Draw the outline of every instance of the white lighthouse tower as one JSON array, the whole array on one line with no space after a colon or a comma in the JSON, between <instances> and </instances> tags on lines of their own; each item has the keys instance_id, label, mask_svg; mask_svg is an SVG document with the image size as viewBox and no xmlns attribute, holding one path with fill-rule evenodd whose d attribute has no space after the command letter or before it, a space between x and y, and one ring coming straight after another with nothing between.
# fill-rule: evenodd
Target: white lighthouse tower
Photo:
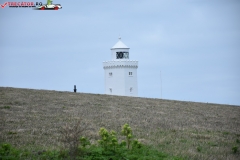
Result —
<instances>
[{"instance_id":1,"label":"white lighthouse tower","mask_svg":"<svg viewBox=\"0 0 240 160\"><path fill-rule=\"evenodd\" d=\"M138 62L138 61L129 60L129 50L130 48L125 45L121 40L119 37L119 41L111 48L111 52L112 60L110 61L103 62L103 67L105 71L105 94L115 95L128 96L138 96L137 74Z\"/></svg>"}]
</instances>

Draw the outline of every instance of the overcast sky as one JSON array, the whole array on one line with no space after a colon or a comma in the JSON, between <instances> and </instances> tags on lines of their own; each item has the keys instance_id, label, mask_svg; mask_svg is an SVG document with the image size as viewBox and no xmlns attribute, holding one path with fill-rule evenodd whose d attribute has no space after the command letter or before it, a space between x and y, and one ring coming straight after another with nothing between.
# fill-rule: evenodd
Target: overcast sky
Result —
<instances>
[{"instance_id":1,"label":"overcast sky","mask_svg":"<svg viewBox=\"0 0 240 160\"><path fill-rule=\"evenodd\" d=\"M86 0L72 1L54 0L53 3L61 4L63 8L57 11L39 11L28 8L0 8L0 86L9 87L66 91L73 91L73 86L77 85L78 92L104 94L104 76L103 61L111 60L111 53L110 48L117 42L120 35L122 40L130 49L130 60L139 60L138 77L138 95L141 97L158 98L187 101L240 105L240 0L234 0ZM4 4L5 0L0 0L0 4ZM160 71L162 79L162 88L160 78Z\"/></svg>"}]
</instances>

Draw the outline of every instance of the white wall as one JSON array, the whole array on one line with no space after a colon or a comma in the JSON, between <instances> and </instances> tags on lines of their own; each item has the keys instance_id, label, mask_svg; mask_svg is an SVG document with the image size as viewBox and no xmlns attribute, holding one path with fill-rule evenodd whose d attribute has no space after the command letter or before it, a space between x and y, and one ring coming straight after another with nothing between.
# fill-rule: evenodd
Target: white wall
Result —
<instances>
[{"instance_id":1,"label":"white wall","mask_svg":"<svg viewBox=\"0 0 240 160\"><path fill-rule=\"evenodd\" d=\"M125 95L128 96L138 96L138 92L137 77L137 68L135 67L133 68L126 68L125 73ZM129 72L132 72L132 75L129 75ZM130 93L130 88L132 88L132 90Z\"/></svg>"},{"instance_id":2,"label":"white wall","mask_svg":"<svg viewBox=\"0 0 240 160\"><path fill-rule=\"evenodd\" d=\"M138 96L137 76L137 71L138 63L137 61L121 60L119 61L113 61L103 62L103 64L105 71L105 94L119 95L126 96ZM130 87L132 87L132 92L130 92ZM109 76L110 71L112 74L112 76ZM132 75L129 75L129 72L132 72ZM110 92L110 88L112 89L112 93Z\"/></svg>"}]
</instances>

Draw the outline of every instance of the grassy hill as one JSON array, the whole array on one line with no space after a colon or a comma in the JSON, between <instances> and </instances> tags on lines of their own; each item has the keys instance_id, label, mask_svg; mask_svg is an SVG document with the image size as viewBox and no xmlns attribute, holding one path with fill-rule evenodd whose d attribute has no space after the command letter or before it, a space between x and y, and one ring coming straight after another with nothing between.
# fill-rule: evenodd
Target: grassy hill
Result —
<instances>
[{"instance_id":1,"label":"grassy hill","mask_svg":"<svg viewBox=\"0 0 240 160\"><path fill-rule=\"evenodd\" d=\"M87 136L94 142L98 137L98 132L101 127L120 132L122 125L128 123L132 127L134 135L143 143L153 146L162 151L171 155L186 157L190 159L240 159L240 107L227 105L201 103L167 100L144 98L139 98L93 94L52 91L46 90L40 90L24 89L0 87L0 142L8 142L20 148L57 149L64 145L58 140L62 137L60 132L65 125L72 126L79 120L83 123L89 125L83 134ZM232 149L234 146L238 147L237 153L233 153Z\"/></svg>"}]
</instances>

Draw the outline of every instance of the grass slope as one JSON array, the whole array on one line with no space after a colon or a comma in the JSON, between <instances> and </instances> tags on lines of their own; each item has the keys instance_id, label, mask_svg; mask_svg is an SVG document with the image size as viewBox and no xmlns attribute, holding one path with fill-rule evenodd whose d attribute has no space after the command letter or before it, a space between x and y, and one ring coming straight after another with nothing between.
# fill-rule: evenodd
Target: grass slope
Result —
<instances>
[{"instance_id":1,"label":"grass slope","mask_svg":"<svg viewBox=\"0 0 240 160\"><path fill-rule=\"evenodd\" d=\"M110 130L112 129L120 133L121 126L126 123L130 124L135 135L142 143L151 145L162 151L171 155L186 157L190 159L240 159L240 107L227 105L212 104L167 100L104 95L94 94L64 92L43 90L21 89L14 88L0 87L0 142L8 142L19 148L56 149L63 147L59 140L61 136L60 131L64 125L72 125L80 119L88 124L88 129L83 133L87 136L94 142L98 138L98 132L100 127L104 127ZM232 147L238 147L237 153L233 153Z\"/></svg>"}]
</instances>

